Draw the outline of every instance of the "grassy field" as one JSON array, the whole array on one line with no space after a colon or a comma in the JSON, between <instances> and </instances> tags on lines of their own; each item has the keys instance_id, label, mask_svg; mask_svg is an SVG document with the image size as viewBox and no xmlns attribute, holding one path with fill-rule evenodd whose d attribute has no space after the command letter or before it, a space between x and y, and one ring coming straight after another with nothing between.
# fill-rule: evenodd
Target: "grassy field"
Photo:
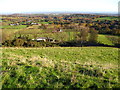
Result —
<instances>
[{"instance_id":1,"label":"grassy field","mask_svg":"<svg viewBox=\"0 0 120 90\"><path fill-rule=\"evenodd\" d=\"M41 24L49 24L49 22L38 22Z\"/></svg>"},{"instance_id":2,"label":"grassy field","mask_svg":"<svg viewBox=\"0 0 120 90\"><path fill-rule=\"evenodd\" d=\"M99 34L98 37L97 41L102 44L107 45L114 46L116 44L114 43L119 43L120 36L111 35L107 35Z\"/></svg>"},{"instance_id":3,"label":"grassy field","mask_svg":"<svg viewBox=\"0 0 120 90\"><path fill-rule=\"evenodd\" d=\"M22 25L14 26L7 25L5 26L0 27L3 29L21 29L26 28L26 25Z\"/></svg>"},{"instance_id":4,"label":"grassy field","mask_svg":"<svg viewBox=\"0 0 120 90\"><path fill-rule=\"evenodd\" d=\"M102 17L100 18L96 18L95 21L98 20L118 20L118 18L116 17Z\"/></svg>"},{"instance_id":5,"label":"grassy field","mask_svg":"<svg viewBox=\"0 0 120 90\"><path fill-rule=\"evenodd\" d=\"M100 35L99 33L98 38L98 42L99 42L106 45L115 45L111 42L113 41L108 40L106 36L108 35L101 35L103 34Z\"/></svg>"},{"instance_id":6,"label":"grassy field","mask_svg":"<svg viewBox=\"0 0 120 90\"><path fill-rule=\"evenodd\" d=\"M2 80L2 87L5 88L116 88L120 88L118 78L118 48L100 47L62 47L34 48L11 48L5 47L7 48L1 48L2 52Z\"/></svg>"}]
</instances>

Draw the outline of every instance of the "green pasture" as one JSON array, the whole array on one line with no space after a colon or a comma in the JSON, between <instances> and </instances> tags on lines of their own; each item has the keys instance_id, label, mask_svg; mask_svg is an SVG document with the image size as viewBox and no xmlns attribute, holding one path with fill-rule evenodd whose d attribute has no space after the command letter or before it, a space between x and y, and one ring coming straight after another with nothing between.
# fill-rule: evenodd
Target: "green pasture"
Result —
<instances>
[{"instance_id":1,"label":"green pasture","mask_svg":"<svg viewBox=\"0 0 120 90\"><path fill-rule=\"evenodd\" d=\"M58 88L62 89L69 88L69 89L80 88L120 88L118 78L118 48L100 47L63 47L35 48L17 48L19 47L14 48L10 48L6 47L7 48L1 48L2 52L2 58L1 56L2 62L2 88Z\"/></svg>"}]
</instances>

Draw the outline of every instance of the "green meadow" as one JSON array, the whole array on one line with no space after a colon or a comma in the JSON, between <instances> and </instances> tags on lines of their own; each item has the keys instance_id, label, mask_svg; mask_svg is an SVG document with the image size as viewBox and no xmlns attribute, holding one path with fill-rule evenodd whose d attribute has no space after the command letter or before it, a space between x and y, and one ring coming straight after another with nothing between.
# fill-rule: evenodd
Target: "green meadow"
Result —
<instances>
[{"instance_id":1,"label":"green meadow","mask_svg":"<svg viewBox=\"0 0 120 90\"><path fill-rule=\"evenodd\" d=\"M14 48L10 47L11 48L7 47L5 48L1 48L2 52L2 73L1 71L2 77L2 87L5 88L58 88L62 89L67 88L73 88L71 89L78 88L120 88L119 84L118 75L118 48L102 47L59 47L29 48L17 48L19 47Z\"/></svg>"}]
</instances>

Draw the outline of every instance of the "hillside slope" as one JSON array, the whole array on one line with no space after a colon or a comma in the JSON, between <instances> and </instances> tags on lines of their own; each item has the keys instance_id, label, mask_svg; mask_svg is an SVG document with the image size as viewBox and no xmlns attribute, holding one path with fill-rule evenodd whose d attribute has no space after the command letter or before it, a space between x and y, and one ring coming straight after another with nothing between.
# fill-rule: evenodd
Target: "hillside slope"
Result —
<instances>
[{"instance_id":1,"label":"hillside slope","mask_svg":"<svg viewBox=\"0 0 120 90\"><path fill-rule=\"evenodd\" d=\"M118 76L118 48L100 47L54 47L50 47L46 48L2 48L2 87L5 88L117 88L119 87Z\"/></svg>"}]
</instances>

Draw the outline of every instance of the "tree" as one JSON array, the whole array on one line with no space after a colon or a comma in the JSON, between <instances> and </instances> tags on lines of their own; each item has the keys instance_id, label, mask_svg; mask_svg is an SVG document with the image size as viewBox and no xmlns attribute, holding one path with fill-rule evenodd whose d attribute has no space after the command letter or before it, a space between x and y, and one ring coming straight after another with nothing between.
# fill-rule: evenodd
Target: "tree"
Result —
<instances>
[{"instance_id":1,"label":"tree","mask_svg":"<svg viewBox=\"0 0 120 90\"><path fill-rule=\"evenodd\" d=\"M120 35L120 29L113 29L112 32L113 35Z\"/></svg>"},{"instance_id":2,"label":"tree","mask_svg":"<svg viewBox=\"0 0 120 90\"><path fill-rule=\"evenodd\" d=\"M96 43L97 41L98 33L99 32L94 29L90 29L90 33L89 40L90 43Z\"/></svg>"},{"instance_id":3,"label":"tree","mask_svg":"<svg viewBox=\"0 0 120 90\"><path fill-rule=\"evenodd\" d=\"M44 24L40 24L42 25L37 28L39 29L47 29L47 28Z\"/></svg>"},{"instance_id":4,"label":"tree","mask_svg":"<svg viewBox=\"0 0 120 90\"><path fill-rule=\"evenodd\" d=\"M17 46L23 46L23 45L25 41L22 39L17 39L14 41L14 45Z\"/></svg>"},{"instance_id":5,"label":"tree","mask_svg":"<svg viewBox=\"0 0 120 90\"><path fill-rule=\"evenodd\" d=\"M80 33L78 34L77 35L77 41L80 41L81 47L83 44L84 43L87 41L88 33L88 29L80 29Z\"/></svg>"}]
</instances>

